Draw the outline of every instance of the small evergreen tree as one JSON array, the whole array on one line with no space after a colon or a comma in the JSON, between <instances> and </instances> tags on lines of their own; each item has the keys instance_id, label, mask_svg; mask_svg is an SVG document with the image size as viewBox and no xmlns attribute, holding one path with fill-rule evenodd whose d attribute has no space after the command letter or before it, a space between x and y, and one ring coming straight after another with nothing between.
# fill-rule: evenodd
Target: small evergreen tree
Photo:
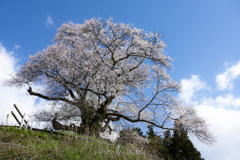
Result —
<instances>
[{"instance_id":1,"label":"small evergreen tree","mask_svg":"<svg viewBox=\"0 0 240 160\"><path fill-rule=\"evenodd\" d=\"M172 139L171 132L168 130L164 132L163 144L166 148L170 148L169 147L172 143Z\"/></svg>"},{"instance_id":2,"label":"small evergreen tree","mask_svg":"<svg viewBox=\"0 0 240 160\"><path fill-rule=\"evenodd\" d=\"M159 137L154 130L152 125L150 125L146 128L148 128L147 135L148 135L149 143L148 148L149 150L160 158L166 160L172 160L171 156L168 151L168 149L164 146L163 141L163 140L160 135Z\"/></svg>"},{"instance_id":3,"label":"small evergreen tree","mask_svg":"<svg viewBox=\"0 0 240 160\"><path fill-rule=\"evenodd\" d=\"M180 124L175 123L175 128L174 130L171 144L167 143L169 142L164 142L166 143L165 146L168 147L168 150L174 160L203 160L200 153L194 146L190 140L187 132L185 128ZM167 132L166 134L168 134Z\"/></svg>"},{"instance_id":4,"label":"small evergreen tree","mask_svg":"<svg viewBox=\"0 0 240 160\"><path fill-rule=\"evenodd\" d=\"M149 140L153 139L158 136L156 134L155 131L154 133L153 126L152 125L148 125L147 129L148 127L148 129L147 133L148 137Z\"/></svg>"}]
</instances>

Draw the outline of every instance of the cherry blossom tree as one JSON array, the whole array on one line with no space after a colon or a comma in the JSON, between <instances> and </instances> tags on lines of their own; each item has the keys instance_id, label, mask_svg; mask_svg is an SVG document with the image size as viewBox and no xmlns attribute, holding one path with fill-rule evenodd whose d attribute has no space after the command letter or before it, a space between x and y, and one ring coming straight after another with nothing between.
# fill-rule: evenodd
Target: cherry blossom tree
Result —
<instances>
[{"instance_id":1,"label":"cherry blossom tree","mask_svg":"<svg viewBox=\"0 0 240 160\"><path fill-rule=\"evenodd\" d=\"M173 129L173 121L179 121L186 128L204 142L212 143L214 138L208 131L205 120L197 116L196 112L193 108L184 106L173 96L173 92L179 91L180 87L177 82L172 81L168 73L172 68L172 59L166 55L164 50L165 45L161 39L161 35L157 33L147 32L141 29L136 28L129 24L119 23L113 22L112 18L106 20L99 18L94 18L87 20L82 24L75 24L71 22L65 23L59 28L54 40L54 44L30 57L29 61L21 67L17 73L8 81L8 85L20 87L28 86L28 94L47 100L62 103L71 108L77 109L81 118L81 133L87 133L87 129L90 134L102 132L109 128L109 123L122 120L133 123L141 122L153 125L164 130L169 130ZM34 89L36 85L42 88Z\"/></svg>"}]
</instances>

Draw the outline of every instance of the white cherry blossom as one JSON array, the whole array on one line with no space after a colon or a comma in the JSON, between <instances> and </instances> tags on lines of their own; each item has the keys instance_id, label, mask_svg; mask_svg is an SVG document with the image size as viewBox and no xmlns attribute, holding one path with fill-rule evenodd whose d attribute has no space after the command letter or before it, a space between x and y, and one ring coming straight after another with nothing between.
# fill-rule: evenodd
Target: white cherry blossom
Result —
<instances>
[{"instance_id":1,"label":"white cherry blossom","mask_svg":"<svg viewBox=\"0 0 240 160\"><path fill-rule=\"evenodd\" d=\"M9 81L9 85L21 87L29 85L28 94L48 100L64 103L79 110L79 116L82 120L81 127L84 133L87 127L91 132L95 132L99 125L105 123L105 128L101 128L96 131L104 131L110 122L122 120L130 122L142 122L151 124L162 129L173 129L173 122L178 121L184 124L186 128L204 142L213 142L213 137L207 130L205 121L198 117L193 108L186 107L182 105L173 97L172 92L179 91L180 87L178 83L172 80L168 73L172 68L172 59L166 55L164 48L166 46L161 39L161 35L157 33L146 32L142 29L135 28L133 25L121 23L115 23L112 18L105 20L98 18L87 20L82 24L75 24L72 22L64 23L59 29L54 40L54 44L30 57L28 62L24 64L14 77ZM42 90L34 90L33 84L42 85Z\"/></svg>"}]
</instances>

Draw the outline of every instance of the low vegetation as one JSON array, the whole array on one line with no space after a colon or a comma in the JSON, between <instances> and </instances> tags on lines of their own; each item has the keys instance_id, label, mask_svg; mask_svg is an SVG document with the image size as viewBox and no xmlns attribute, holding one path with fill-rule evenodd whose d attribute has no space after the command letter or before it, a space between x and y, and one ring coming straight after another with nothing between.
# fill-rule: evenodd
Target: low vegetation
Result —
<instances>
[{"instance_id":1,"label":"low vegetation","mask_svg":"<svg viewBox=\"0 0 240 160\"><path fill-rule=\"evenodd\" d=\"M123 149L102 144L104 143L110 143L107 141L100 140L96 138L92 138L89 141L76 139L66 136L57 135L53 134L52 137L49 133L43 132L21 130L17 128L13 127L0 127L0 159L55 159L92 159L100 160L113 159L131 159L146 160L152 158L145 155L137 154L133 152ZM89 138L88 136L84 138Z\"/></svg>"}]
</instances>

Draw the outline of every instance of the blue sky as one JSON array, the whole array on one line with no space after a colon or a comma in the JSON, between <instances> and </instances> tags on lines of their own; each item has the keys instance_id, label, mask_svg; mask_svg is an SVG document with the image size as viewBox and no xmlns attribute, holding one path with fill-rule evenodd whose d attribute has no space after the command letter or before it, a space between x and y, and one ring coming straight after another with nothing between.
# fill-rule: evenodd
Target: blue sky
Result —
<instances>
[{"instance_id":1,"label":"blue sky","mask_svg":"<svg viewBox=\"0 0 240 160\"><path fill-rule=\"evenodd\" d=\"M203 0L199 1L187 0L183 1L175 0L170 1L164 0L153 0L149 1L137 0L126 0L116 1L104 0L100 1L96 0L80 1L69 0L67 1L55 0L49 1L45 0L39 1L13 1L2 0L0 3L0 64L0 82L1 80L1 75L13 72L19 65L23 64L28 60L28 56L34 54L52 44L52 40L61 24L65 22L72 21L75 23L83 23L84 19L89 19L97 16L105 18L113 17L114 21L134 24L135 27L142 28L146 31L151 31L160 32L163 36L162 40L167 44L166 53L175 60L173 64L175 69L170 73L172 78L183 85L183 91L179 96L186 104L194 106L199 110L199 114L205 118L212 124L210 128L219 138L219 142L210 148L193 139L195 144L202 153L203 157L207 159L217 159L222 160L233 159L240 156L238 152L240 145L240 138L236 132L240 131L240 127L237 122L240 120L240 89L240 67L239 63L240 59L240 1L236 0ZM0 108L9 106L9 102L24 104L27 106L34 103L34 98L25 104L29 98L24 91L21 91L8 101L2 102ZM1 95L6 95L6 87L0 87L2 91L5 90ZM16 90L8 91L11 95ZM220 129L225 127L229 132ZM22 98L18 98L23 94Z\"/></svg>"},{"instance_id":2,"label":"blue sky","mask_svg":"<svg viewBox=\"0 0 240 160\"><path fill-rule=\"evenodd\" d=\"M29 54L33 54L51 44L57 30L63 22L72 21L76 23L83 23L84 19L88 19L98 16L105 18L113 17L115 21L134 24L137 28L143 28L147 31L153 31L160 32L163 36L163 40L168 46L166 49L169 55L175 59L174 65L176 70L171 75L176 79L185 78L191 74L200 74L204 77L209 77L213 73L218 73L224 68L223 64L226 60L234 63L239 57L237 52L240 48L237 42L240 38L240 27L239 14L240 16L239 2L230 0L226 1L204 1L198 2L190 1L166 1L160 0L150 1L126 1L121 1L65 1L40 1L36 2L30 1L24 3L23 1L1 1L0 19L2 23L0 33L0 39L6 48L11 49L17 44L21 44L21 48L15 55L25 59ZM48 15L52 18L54 24L46 26L46 21Z\"/></svg>"}]
</instances>

